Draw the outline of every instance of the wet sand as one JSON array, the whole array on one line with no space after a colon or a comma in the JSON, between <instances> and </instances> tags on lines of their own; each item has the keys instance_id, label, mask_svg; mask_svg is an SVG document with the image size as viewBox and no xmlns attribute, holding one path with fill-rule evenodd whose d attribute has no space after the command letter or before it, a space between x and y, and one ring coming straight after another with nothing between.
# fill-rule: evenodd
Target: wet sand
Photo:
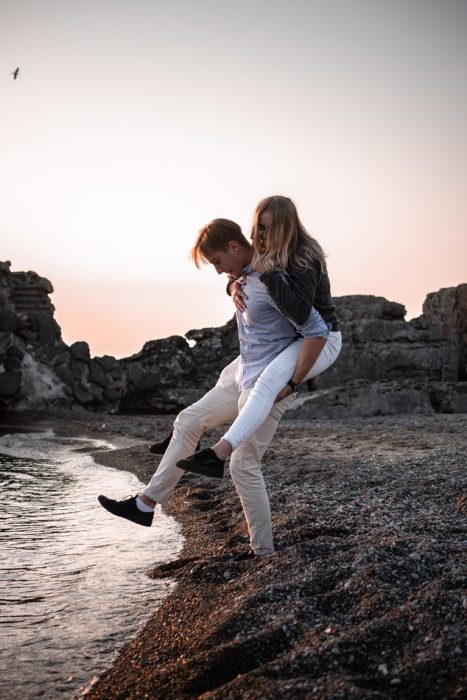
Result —
<instances>
[{"instance_id":1,"label":"wet sand","mask_svg":"<svg viewBox=\"0 0 467 700\"><path fill-rule=\"evenodd\" d=\"M155 568L148 561L148 570L154 578L173 577L178 583L173 592L151 616L143 631L125 647L115 663L89 690L88 697L103 700L114 698L268 698L409 698L438 699L467 697L467 576L465 554L467 542L467 415L416 416L300 422L283 420L264 461L264 473L271 499L277 555L258 559L242 559L249 543L240 505L229 476L220 482L192 475L185 476L165 509L182 524L186 543L180 560ZM118 444L114 451L93 453L97 462L131 471L147 482L160 459L148 453L148 443L169 428L173 417L78 415L29 416L63 434L98 436ZM137 547L138 526L134 526Z\"/></svg>"}]
</instances>

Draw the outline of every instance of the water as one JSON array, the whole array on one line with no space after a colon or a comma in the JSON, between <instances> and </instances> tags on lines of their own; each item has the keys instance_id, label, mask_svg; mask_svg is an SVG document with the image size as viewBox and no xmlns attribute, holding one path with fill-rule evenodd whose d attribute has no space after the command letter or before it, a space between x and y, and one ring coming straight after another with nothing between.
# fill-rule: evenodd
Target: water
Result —
<instances>
[{"instance_id":1,"label":"water","mask_svg":"<svg viewBox=\"0 0 467 700\"><path fill-rule=\"evenodd\" d=\"M110 449L110 445L102 441L59 438L49 432L2 435L0 440L0 697L4 700L16 698L75 698L92 678L110 664L116 653L136 632L172 586L172 582L152 580L146 574L157 562L173 560L181 549L182 541L178 525L174 520L156 511L153 527L145 528L112 516L99 506L96 497L100 492L117 499L138 491L142 485L134 475L97 465L86 452L89 448Z\"/></svg>"}]
</instances>

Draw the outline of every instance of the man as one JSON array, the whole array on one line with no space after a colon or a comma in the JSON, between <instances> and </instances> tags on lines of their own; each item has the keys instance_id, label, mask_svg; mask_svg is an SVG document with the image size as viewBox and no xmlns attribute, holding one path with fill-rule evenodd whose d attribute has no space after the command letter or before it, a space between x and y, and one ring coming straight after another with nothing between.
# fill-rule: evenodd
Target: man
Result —
<instances>
[{"instance_id":1,"label":"man","mask_svg":"<svg viewBox=\"0 0 467 700\"><path fill-rule=\"evenodd\" d=\"M193 453L203 433L225 423L232 422L246 401L255 381L270 362L297 338L297 330L279 310L254 271L249 267L253 256L253 248L243 235L239 226L230 220L216 219L201 230L191 254L196 264L200 261L211 263L217 272L235 276L245 275L246 309L236 311L239 330L240 356L223 370L216 385L200 400L180 413L175 421L173 436L156 472L143 492L137 496L119 502L99 495L100 504L113 514L147 526L152 524L154 507L158 503L163 503L171 494L184 472L176 465ZM269 501L261 470L261 460L272 439L280 419L293 400L292 395L275 403L267 419L251 438L231 453L230 472L241 501L249 532L251 550L256 556L268 555L274 552ZM212 460L206 460L202 474L223 477L223 463L214 456ZM299 328L305 337L313 323Z\"/></svg>"}]
</instances>

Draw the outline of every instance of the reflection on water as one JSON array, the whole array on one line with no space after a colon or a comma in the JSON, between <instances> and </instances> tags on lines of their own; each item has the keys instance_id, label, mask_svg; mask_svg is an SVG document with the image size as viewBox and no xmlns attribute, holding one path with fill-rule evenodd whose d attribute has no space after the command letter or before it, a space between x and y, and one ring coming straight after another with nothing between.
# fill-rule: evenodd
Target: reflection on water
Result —
<instances>
[{"instance_id":1,"label":"reflection on water","mask_svg":"<svg viewBox=\"0 0 467 700\"><path fill-rule=\"evenodd\" d=\"M0 438L0 673L0 697L5 700L11 698L70 697L89 682L90 678L108 666L115 651L131 638L153 609L155 602L165 596L172 583L151 580L145 574L156 562L174 559L180 550L182 541L176 521L158 512L152 528L144 528L111 516L99 506L96 497L100 492L118 498L137 492L141 485L135 476L97 465L82 449L97 445L95 441L57 438L51 433L6 435ZM102 441L98 447L105 449L111 447Z\"/></svg>"}]
</instances>

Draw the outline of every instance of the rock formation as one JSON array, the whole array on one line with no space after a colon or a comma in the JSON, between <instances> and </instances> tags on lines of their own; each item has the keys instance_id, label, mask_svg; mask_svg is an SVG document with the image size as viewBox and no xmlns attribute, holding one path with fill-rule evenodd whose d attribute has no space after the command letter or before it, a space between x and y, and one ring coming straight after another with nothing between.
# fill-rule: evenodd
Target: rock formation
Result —
<instances>
[{"instance_id":1,"label":"rock formation","mask_svg":"<svg viewBox=\"0 0 467 700\"><path fill-rule=\"evenodd\" d=\"M69 347L62 339L49 296L53 291L52 283L33 272L11 272L9 262L0 263L0 407L17 410L65 407L128 413L174 413L201 397L215 382L222 368L238 354L237 328L233 319L224 326L189 331L186 335L148 341L139 353L120 360L107 356L91 358L87 342L76 342ZM428 294L420 318L405 322L405 307L380 297L362 295L344 296L335 299L344 339L342 353L333 367L301 390L296 405L287 415L291 417L340 417L407 412L467 412L467 283Z\"/></svg>"},{"instance_id":2,"label":"rock formation","mask_svg":"<svg viewBox=\"0 0 467 700\"><path fill-rule=\"evenodd\" d=\"M120 412L167 413L177 412L197 400L212 387L223 367L238 355L238 341L235 321L233 319L224 326L217 328L207 328L189 331L184 338L177 336L147 342L139 353L120 361L124 371L125 381L125 390L120 402Z\"/></svg>"},{"instance_id":3,"label":"rock formation","mask_svg":"<svg viewBox=\"0 0 467 700\"><path fill-rule=\"evenodd\" d=\"M1 262L0 267L0 406L22 410L56 407L101 406L116 410L122 389L122 371L116 359L111 357L91 358L87 343L79 342L69 346L62 340L60 328L54 318L54 307L49 298L53 290L52 283L33 272L10 272L10 262Z\"/></svg>"},{"instance_id":4,"label":"rock formation","mask_svg":"<svg viewBox=\"0 0 467 700\"><path fill-rule=\"evenodd\" d=\"M348 416L367 416L398 413L461 412L467 411L467 375L466 358L467 336L467 283L457 287L444 289L428 295L421 316L408 322L404 321L405 309L402 305L378 297L357 295L340 297L335 300L344 340L341 355L332 367L313 381L311 394L301 394L294 408L287 413L288 417L304 417L308 418Z\"/></svg>"}]
</instances>

